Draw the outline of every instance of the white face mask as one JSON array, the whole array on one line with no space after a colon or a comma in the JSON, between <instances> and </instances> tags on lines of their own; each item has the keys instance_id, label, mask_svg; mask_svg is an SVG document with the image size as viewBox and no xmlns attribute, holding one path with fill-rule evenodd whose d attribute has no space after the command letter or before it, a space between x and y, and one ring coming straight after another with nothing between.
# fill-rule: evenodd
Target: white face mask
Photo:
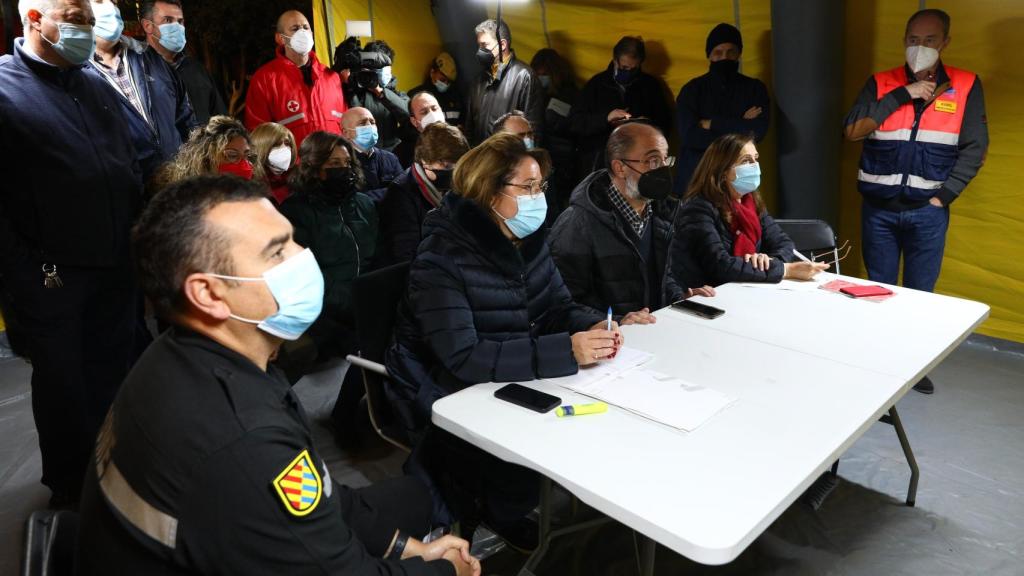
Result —
<instances>
[{"instance_id":1,"label":"white face mask","mask_svg":"<svg viewBox=\"0 0 1024 576\"><path fill-rule=\"evenodd\" d=\"M925 70L933 66L939 60L939 51L934 48L918 45L906 47L906 62L911 69L915 73Z\"/></svg>"},{"instance_id":2,"label":"white face mask","mask_svg":"<svg viewBox=\"0 0 1024 576\"><path fill-rule=\"evenodd\" d=\"M290 146L281 146L271 150L268 156L267 163L274 174L278 175L289 169L291 165L292 154Z\"/></svg>"},{"instance_id":3,"label":"white face mask","mask_svg":"<svg viewBox=\"0 0 1024 576\"><path fill-rule=\"evenodd\" d=\"M421 132L429 125L440 122L446 122L445 117L443 112L439 110L433 110L422 117L419 121L419 131Z\"/></svg>"},{"instance_id":4,"label":"white face mask","mask_svg":"<svg viewBox=\"0 0 1024 576\"><path fill-rule=\"evenodd\" d=\"M286 37L289 41L289 45L296 53L304 55L309 53L312 49L314 45L314 38L311 30L299 29L290 37Z\"/></svg>"}]
</instances>

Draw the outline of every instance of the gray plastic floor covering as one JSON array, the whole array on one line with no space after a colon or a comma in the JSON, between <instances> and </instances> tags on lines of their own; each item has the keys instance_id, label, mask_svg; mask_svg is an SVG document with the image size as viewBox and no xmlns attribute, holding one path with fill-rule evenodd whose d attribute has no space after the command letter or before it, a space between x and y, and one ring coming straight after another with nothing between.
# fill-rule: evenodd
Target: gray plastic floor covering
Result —
<instances>
[{"instance_id":1,"label":"gray plastic floor covering","mask_svg":"<svg viewBox=\"0 0 1024 576\"><path fill-rule=\"evenodd\" d=\"M957 575L961 574L1024 575L1024 355L1021 347L984 338L971 338L931 374L937 390L932 397L912 392L897 404L922 471L916 508L903 505L909 472L894 431L888 424L875 424L842 458L839 471L842 481L817 512L797 501L732 564L715 567L699 566L659 547L655 574L712 574ZM30 405L29 366L19 359L0 359L0 575L19 574L24 523L30 511L44 507L49 494L38 482L40 463ZM375 439L365 430L366 449L352 457L336 447L324 425L346 366L340 363L302 380L296 388L316 423L317 444L337 481L358 487L399 473L404 454ZM614 523L557 541L536 574L632 575L637 573L632 531ZM508 550L486 560L484 574L515 575L524 557ZM757 482L757 470L750 470L750 484Z\"/></svg>"}]
</instances>

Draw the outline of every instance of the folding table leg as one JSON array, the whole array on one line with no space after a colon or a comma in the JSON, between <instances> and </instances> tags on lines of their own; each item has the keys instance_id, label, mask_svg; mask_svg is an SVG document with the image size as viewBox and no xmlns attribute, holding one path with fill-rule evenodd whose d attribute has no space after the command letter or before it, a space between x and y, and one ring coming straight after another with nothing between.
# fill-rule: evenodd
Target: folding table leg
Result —
<instances>
[{"instance_id":1,"label":"folding table leg","mask_svg":"<svg viewBox=\"0 0 1024 576\"><path fill-rule=\"evenodd\" d=\"M889 409L890 423L894 427L908 463L911 470L911 475L906 502L907 505L913 507L916 501L916 495L919 476L919 468L897 411L895 405Z\"/></svg>"},{"instance_id":2,"label":"folding table leg","mask_svg":"<svg viewBox=\"0 0 1024 576\"><path fill-rule=\"evenodd\" d=\"M553 488L552 482L547 476L542 476L540 484L540 501L538 529L539 540L538 547L530 556L521 570L520 575L524 572L532 574L533 570L538 566L543 557L546 553L551 539L551 500Z\"/></svg>"},{"instance_id":3,"label":"folding table leg","mask_svg":"<svg viewBox=\"0 0 1024 576\"><path fill-rule=\"evenodd\" d=\"M653 539L643 536L642 550L641 553L642 565L641 576L653 576L657 543Z\"/></svg>"}]
</instances>

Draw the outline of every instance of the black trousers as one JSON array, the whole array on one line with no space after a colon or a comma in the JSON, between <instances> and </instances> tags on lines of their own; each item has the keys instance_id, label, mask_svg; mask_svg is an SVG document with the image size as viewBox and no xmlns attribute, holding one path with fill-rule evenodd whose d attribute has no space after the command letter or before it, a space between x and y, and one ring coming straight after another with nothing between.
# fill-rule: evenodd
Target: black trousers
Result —
<instances>
[{"instance_id":1,"label":"black trousers","mask_svg":"<svg viewBox=\"0 0 1024 576\"><path fill-rule=\"evenodd\" d=\"M32 363L32 406L42 458L42 482L55 492L62 491L77 499L97 433L119 387L136 355L135 341L137 294L129 267L87 269L57 266L64 287L45 289L40 264L22 261L3 265L4 282L16 320L19 342Z\"/></svg>"},{"instance_id":2,"label":"black trousers","mask_svg":"<svg viewBox=\"0 0 1024 576\"><path fill-rule=\"evenodd\" d=\"M426 486L417 478L407 476L381 481L365 488L353 489L341 486L339 496L343 517L350 528L354 531L371 555L381 558L392 542L396 529L414 538L421 539L430 531L431 499Z\"/></svg>"},{"instance_id":3,"label":"black trousers","mask_svg":"<svg viewBox=\"0 0 1024 576\"><path fill-rule=\"evenodd\" d=\"M452 515L464 523L475 524L482 520L499 531L526 516L539 504L540 474L522 466L504 461L441 429L430 425L422 444L410 458L424 458L423 464Z\"/></svg>"}]
</instances>

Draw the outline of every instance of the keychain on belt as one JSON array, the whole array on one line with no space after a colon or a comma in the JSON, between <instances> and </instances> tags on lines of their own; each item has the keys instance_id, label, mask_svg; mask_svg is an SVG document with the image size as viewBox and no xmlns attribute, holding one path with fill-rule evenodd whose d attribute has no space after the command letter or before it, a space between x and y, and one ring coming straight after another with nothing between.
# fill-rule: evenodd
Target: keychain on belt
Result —
<instances>
[{"instance_id":1,"label":"keychain on belt","mask_svg":"<svg viewBox=\"0 0 1024 576\"><path fill-rule=\"evenodd\" d=\"M57 272L57 266L53 264L44 264L42 266L42 271L44 275L43 286L47 289L62 288L63 283Z\"/></svg>"}]
</instances>

